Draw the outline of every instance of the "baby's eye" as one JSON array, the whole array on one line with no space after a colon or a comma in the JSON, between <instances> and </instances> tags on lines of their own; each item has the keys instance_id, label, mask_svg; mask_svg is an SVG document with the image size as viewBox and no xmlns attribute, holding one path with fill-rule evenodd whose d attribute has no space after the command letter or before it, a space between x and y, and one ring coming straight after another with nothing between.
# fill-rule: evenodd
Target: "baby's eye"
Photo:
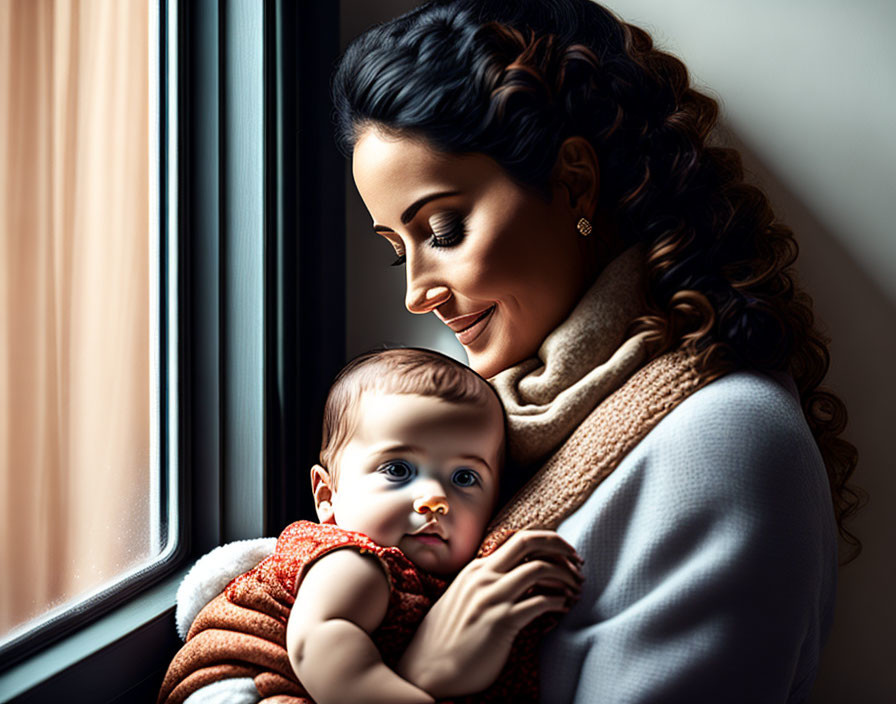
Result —
<instances>
[{"instance_id":1,"label":"baby's eye","mask_svg":"<svg viewBox=\"0 0 896 704\"><path fill-rule=\"evenodd\" d=\"M480 482L478 475L472 470L464 468L455 471L452 477L452 481L455 485L466 488L472 487L476 485Z\"/></svg>"},{"instance_id":2,"label":"baby's eye","mask_svg":"<svg viewBox=\"0 0 896 704\"><path fill-rule=\"evenodd\" d=\"M391 481L402 481L411 477L414 471L412 466L408 463L402 460L393 460L381 465L378 471L384 474Z\"/></svg>"}]
</instances>

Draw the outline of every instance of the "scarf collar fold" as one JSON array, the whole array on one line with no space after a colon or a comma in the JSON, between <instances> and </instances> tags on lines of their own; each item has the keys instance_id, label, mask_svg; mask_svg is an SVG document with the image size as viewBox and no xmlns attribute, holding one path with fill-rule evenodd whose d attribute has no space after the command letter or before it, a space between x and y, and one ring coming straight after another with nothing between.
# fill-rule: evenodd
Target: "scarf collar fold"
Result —
<instances>
[{"instance_id":1,"label":"scarf collar fold","mask_svg":"<svg viewBox=\"0 0 896 704\"><path fill-rule=\"evenodd\" d=\"M503 371L491 379L504 405L508 421L508 451L511 460L522 465L534 463L554 451L601 401L618 388L643 364L646 358L646 345L643 333L625 339L625 332L632 320L644 313L644 248L636 244L619 255L606 266L564 322L545 338L536 356Z\"/></svg>"}]
</instances>

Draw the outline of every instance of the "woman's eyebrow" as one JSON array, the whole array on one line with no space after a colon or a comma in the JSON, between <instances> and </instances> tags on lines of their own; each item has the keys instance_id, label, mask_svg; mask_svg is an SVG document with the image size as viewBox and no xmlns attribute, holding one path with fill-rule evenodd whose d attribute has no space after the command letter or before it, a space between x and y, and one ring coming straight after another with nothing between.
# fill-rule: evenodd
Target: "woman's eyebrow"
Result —
<instances>
[{"instance_id":1,"label":"woman's eyebrow","mask_svg":"<svg viewBox=\"0 0 896 704\"><path fill-rule=\"evenodd\" d=\"M441 198L457 195L461 192L457 191L446 191L427 195L419 199L412 204L401 214L400 219L402 224L406 225L415 217L417 213L423 206L432 201ZM386 226L374 224L373 229L376 232L392 232L393 230Z\"/></svg>"}]
</instances>

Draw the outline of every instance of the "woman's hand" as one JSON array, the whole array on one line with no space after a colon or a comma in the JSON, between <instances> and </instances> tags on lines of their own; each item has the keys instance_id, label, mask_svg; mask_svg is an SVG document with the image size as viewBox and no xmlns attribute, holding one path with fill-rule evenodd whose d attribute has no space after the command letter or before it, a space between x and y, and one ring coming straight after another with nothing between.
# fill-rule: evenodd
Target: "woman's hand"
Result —
<instances>
[{"instance_id":1,"label":"woman's hand","mask_svg":"<svg viewBox=\"0 0 896 704\"><path fill-rule=\"evenodd\" d=\"M566 612L578 597L583 578L580 568L581 560L572 548L554 531L528 530L518 532L492 554L472 561L459 574L423 620L398 667L399 674L437 699L460 696L482 691L494 682L506 661L515 638L520 630L540 615L550 612Z\"/></svg>"}]
</instances>

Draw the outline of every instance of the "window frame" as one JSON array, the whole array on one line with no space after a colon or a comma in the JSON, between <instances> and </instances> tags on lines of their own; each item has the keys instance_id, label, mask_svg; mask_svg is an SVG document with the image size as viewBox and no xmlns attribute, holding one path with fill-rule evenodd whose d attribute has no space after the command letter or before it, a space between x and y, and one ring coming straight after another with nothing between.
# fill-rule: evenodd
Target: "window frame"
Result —
<instances>
[{"instance_id":1,"label":"window frame","mask_svg":"<svg viewBox=\"0 0 896 704\"><path fill-rule=\"evenodd\" d=\"M321 409L330 381L345 359L344 162L334 149L330 119L329 79L339 48L339 3L295 3L288 0L158 0L159 33L162 115L176 108L175 120L162 123L162 204L174 220L177 267L171 272L178 303L170 312L176 328L176 365L177 430L179 542L171 557L129 590L108 598L75 629L42 636L28 655L0 672L0 699L15 702L48 701L83 692L98 702L154 702L166 667L179 645L173 620L175 591L191 562L215 546L235 539L275 534L291 519L313 516L306 471L318 453Z\"/></svg>"}]
</instances>

